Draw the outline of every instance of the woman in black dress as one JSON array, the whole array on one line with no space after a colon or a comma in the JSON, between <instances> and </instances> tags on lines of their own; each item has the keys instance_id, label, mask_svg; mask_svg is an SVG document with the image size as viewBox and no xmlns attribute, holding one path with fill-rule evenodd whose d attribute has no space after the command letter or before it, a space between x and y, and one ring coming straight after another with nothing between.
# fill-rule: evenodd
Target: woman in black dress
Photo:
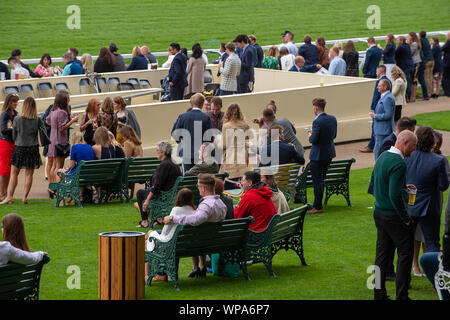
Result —
<instances>
[{"instance_id":1,"label":"woman in black dress","mask_svg":"<svg viewBox=\"0 0 450 320\"><path fill-rule=\"evenodd\" d=\"M94 65L94 72L98 73L113 72L115 63L115 58L108 48L104 47L103 46L100 50L99 55Z\"/></svg>"},{"instance_id":2,"label":"woman in black dress","mask_svg":"<svg viewBox=\"0 0 450 320\"><path fill-rule=\"evenodd\" d=\"M359 67L358 63L359 55L352 40L349 40L346 44L344 48L344 52L342 57L346 63L347 67L345 76L359 77Z\"/></svg>"},{"instance_id":3,"label":"woman in black dress","mask_svg":"<svg viewBox=\"0 0 450 320\"><path fill-rule=\"evenodd\" d=\"M97 118L99 114L100 106L101 106L100 102L97 98L93 98L89 100L88 105L84 114L82 120L80 127L80 131L84 133L83 137L85 142L92 147L95 143L93 137L96 130L98 126Z\"/></svg>"}]
</instances>

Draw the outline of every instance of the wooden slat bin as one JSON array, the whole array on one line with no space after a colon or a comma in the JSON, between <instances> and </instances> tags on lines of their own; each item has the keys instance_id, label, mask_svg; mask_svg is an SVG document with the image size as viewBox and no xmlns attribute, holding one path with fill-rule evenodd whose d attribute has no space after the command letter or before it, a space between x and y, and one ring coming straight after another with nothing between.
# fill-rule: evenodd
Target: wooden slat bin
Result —
<instances>
[{"instance_id":1,"label":"wooden slat bin","mask_svg":"<svg viewBox=\"0 0 450 320\"><path fill-rule=\"evenodd\" d=\"M141 232L107 232L99 234L99 299L104 300L133 300L145 298L145 276L144 272L145 262L145 234Z\"/></svg>"}]
</instances>

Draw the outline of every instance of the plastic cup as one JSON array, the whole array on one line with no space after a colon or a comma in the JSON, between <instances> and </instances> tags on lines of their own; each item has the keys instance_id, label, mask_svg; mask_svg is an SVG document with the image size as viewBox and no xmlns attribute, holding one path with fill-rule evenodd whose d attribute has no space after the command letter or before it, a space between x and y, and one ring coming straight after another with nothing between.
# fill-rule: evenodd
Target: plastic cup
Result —
<instances>
[{"instance_id":1,"label":"plastic cup","mask_svg":"<svg viewBox=\"0 0 450 320\"><path fill-rule=\"evenodd\" d=\"M18 80L19 79L19 75L17 72L15 75L15 80Z\"/></svg>"},{"instance_id":2,"label":"plastic cup","mask_svg":"<svg viewBox=\"0 0 450 320\"><path fill-rule=\"evenodd\" d=\"M415 203L415 201L417 190L418 189L408 188L409 198L408 204L410 205L414 205Z\"/></svg>"},{"instance_id":3,"label":"plastic cup","mask_svg":"<svg viewBox=\"0 0 450 320\"><path fill-rule=\"evenodd\" d=\"M5 80L5 72L0 72L0 81L1 81Z\"/></svg>"}]
</instances>

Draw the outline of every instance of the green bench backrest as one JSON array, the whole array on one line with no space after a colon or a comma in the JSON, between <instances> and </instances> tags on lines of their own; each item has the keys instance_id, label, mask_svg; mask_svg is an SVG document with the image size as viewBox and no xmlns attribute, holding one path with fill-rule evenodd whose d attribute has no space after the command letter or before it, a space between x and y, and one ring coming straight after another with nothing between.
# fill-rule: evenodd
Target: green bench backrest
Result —
<instances>
[{"instance_id":1,"label":"green bench backrest","mask_svg":"<svg viewBox=\"0 0 450 320\"><path fill-rule=\"evenodd\" d=\"M178 183L177 190L177 192L183 188L188 188L193 192L194 200L194 204L198 204L200 199L200 195L197 187L197 183L198 179L197 176L184 176L179 178L180 179ZM224 173L220 174L215 174L215 177L220 178L218 179L224 180L228 175L227 173Z\"/></svg>"},{"instance_id":2,"label":"green bench backrest","mask_svg":"<svg viewBox=\"0 0 450 320\"><path fill-rule=\"evenodd\" d=\"M31 295L38 294L39 290L38 289L40 276L43 265L50 260L48 256L44 256L44 260L37 264L26 265L13 263L0 266L0 300L23 299Z\"/></svg>"},{"instance_id":3,"label":"green bench backrest","mask_svg":"<svg viewBox=\"0 0 450 320\"><path fill-rule=\"evenodd\" d=\"M119 159L91 160L93 161L81 161L77 170L79 174L79 181L80 185L106 184L112 183L116 182L121 179L123 167L125 165L126 159Z\"/></svg>"},{"instance_id":4,"label":"green bench backrest","mask_svg":"<svg viewBox=\"0 0 450 320\"><path fill-rule=\"evenodd\" d=\"M249 225L253 220L252 216L247 218L226 220L221 222L207 223L197 226L184 225L183 228L178 234L176 241L176 256L179 257L198 256L210 253L230 252L236 250L241 249L246 242L248 237Z\"/></svg>"},{"instance_id":5,"label":"green bench backrest","mask_svg":"<svg viewBox=\"0 0 450 320\"><path fill-rule=\"evenodd\" d=\"M130 158L127 163L127 167L125 171L126 178L129 183L143 183L147 182L154 173L161 162L157 157L142 157L138 158Z\"/></svg>"},{"instance_id":6,"label":"green bench backrest","mask_svg":"<svg viewBox=\"0 0 450 320\"><path fill-rule=\"evenodd\" d=\"M348 178L350 168L355 159L351 158L352 159L337 160L333 160L328 167L326 176L325 183L331 183L335 182L338 183L346 181ZM312 176L310 170L310 164L308 163L304 170L304 173L306 170L306 186L309 187L313 185L312 180Z\"/></svg>"},{"instance_id":7,"label":"green bench backrest","mask_svg":"<svg viewBox=\"0 0 450 320\"><path fill-rule=\"evenodd\" d=\"M282 240L294 234L298 231L299 227L299 220L300 216L306 212L310 206L305 204L304 206L294 209L284 213L280 214L281 219L275 226L272 232L272 243Z\"/></svg>"}]
</instances>

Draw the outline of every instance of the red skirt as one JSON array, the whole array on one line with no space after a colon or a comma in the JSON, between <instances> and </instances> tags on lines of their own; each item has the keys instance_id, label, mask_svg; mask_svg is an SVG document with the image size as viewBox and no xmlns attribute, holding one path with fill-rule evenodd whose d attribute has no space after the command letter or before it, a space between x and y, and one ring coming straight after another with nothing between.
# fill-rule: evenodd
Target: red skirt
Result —
<instances>
[{"instance_id":1,"label":"red skirt","mask_svg":"<svg viewBox=\"0 0 450 320\"><path fill-rule=\"evenodd\" d=\"M6 141L7 140L0 139L0 176L10 176L11 168L11 160L15 146L14 143Z\"/></svg>"}]
</instances>

